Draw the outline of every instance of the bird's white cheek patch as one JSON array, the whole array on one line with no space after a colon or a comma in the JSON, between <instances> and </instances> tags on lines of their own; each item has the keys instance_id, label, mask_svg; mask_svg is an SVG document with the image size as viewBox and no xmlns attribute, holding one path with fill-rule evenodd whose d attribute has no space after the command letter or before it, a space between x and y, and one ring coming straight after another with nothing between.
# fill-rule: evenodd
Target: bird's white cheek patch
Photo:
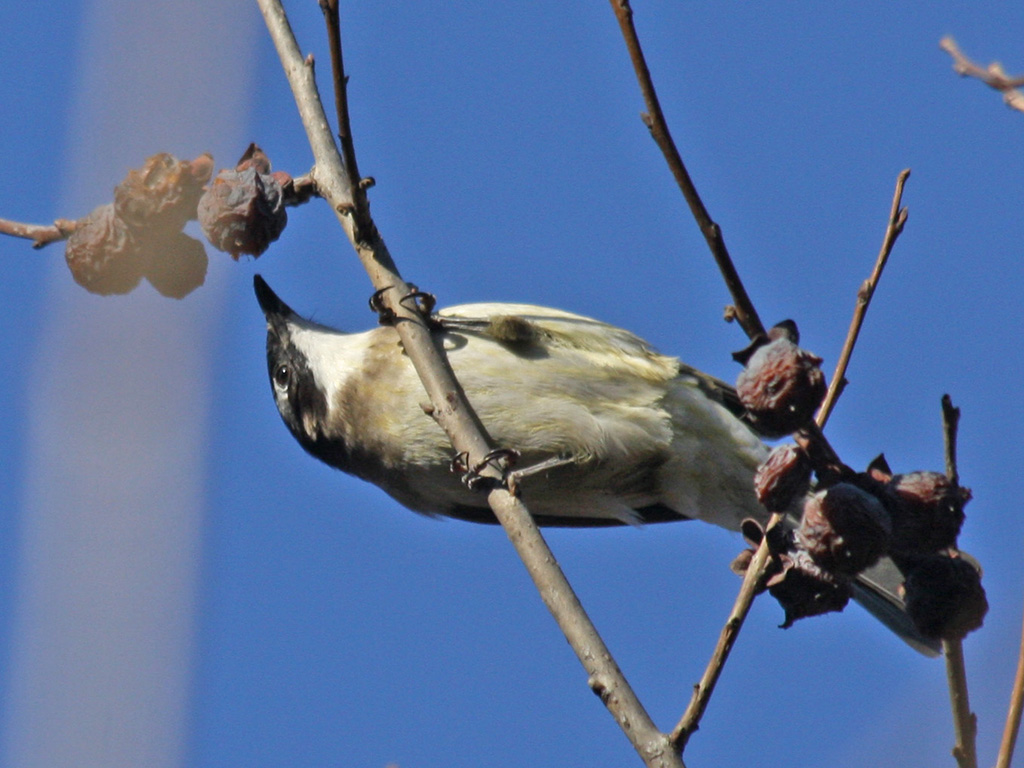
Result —
<instances>
[{"instance_id":1,"label":"bird's white cheek patch","mask_svg":"<svg viewBox=\"0 0 1024 768\"><path fill-rule=\"evenodd\" d=\"M367 350L370 345L372 332L353 334L326 332L321 327L315 330L296 326L291 331L292 343L305 358L310 369L313 372L316 384L325 395L328 403L334 402L336 395L344 386L353 374L361 370Z\"/></svg>"}]
</instances>

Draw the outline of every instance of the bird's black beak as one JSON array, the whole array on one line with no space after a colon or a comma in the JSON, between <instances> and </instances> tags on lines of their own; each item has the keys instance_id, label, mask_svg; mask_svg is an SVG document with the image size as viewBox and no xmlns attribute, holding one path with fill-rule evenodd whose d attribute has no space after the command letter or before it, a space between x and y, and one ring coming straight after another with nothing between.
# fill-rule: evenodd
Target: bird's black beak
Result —
<instances>
[{"instance_id":1,"label":"bird's black beak","mask_svg":"<svg viewBox=\"0 0 1024 768\"><path fill-rule=\"evenodd\" d=\"M260 275L256 274L254 277L254 289L261 308L268 320L274 317L286 317L295 314L293 310L277 296L277 295Z\"/></svg>"}]
</instances>

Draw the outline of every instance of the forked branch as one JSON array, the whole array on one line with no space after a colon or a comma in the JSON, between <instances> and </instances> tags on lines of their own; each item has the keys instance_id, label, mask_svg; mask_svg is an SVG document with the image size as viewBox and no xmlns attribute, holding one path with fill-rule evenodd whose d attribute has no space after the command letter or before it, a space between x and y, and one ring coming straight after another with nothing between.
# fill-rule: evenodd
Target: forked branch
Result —
<instances>
[{"instance_id":1,"label":"forked branch","mask_svg":"<svg viewBox=\"0 0 1024 768\"><path fill-rule=\"evenodd\" d=\"M404 301L412 292L400 275L366 208L359 203L360 184L350 137L344 140L353 155L343 160L332 138L314 80L312 58L303 58L279 0L257 0L292 89L315 159L314 176L321 194L330 202L372 281L393 314L400 338L430 397L436 422L445 429L456 451L468 456L469 465L484 465L483 474L495 481L487 499L527 568L543 598L587 672L590 686L601 698L647 765L683 768L682 760L650 719L582 607L525 506L505 488L500 467L485 466L482 459L491 451L491 443L453 374L442 349L437 345L416 302ZM346 84L335 7L325 1L328 28L336 27L338 35L331 34L336 86ZM345 88L336 88L340 99L345 99ZM347 107L339 107L339 114L347 114Z\"/></svg>"},{"instance_id":2,"label":"forked branch","mask_svg":"<svg viewBox=\"0 0 1024 768\"><path fill-rule=\"evenodd\" d=\"M854 314L833 379L825 400L816 415L814 427L803 430L797 435L797 442L818 456L818 463L841 466L841 461L821 431L842 388L835 383L844 380L846 370L873 294L887 260L907 218L907 210L900 207L904 185L910 170L904 170L898 177L888 223L881 248L871 275L862 285L858 293ZM764 536L747 568L742 585L731 612L721 632L712 656L700 681L695 687L690 703L669 737L679 750L683 750L690 737L696 731L755 596L760 588L769 562L768 537ZM766 526L766 530L778 524L782 516L776 514L771 516Z\"/></svg>"},{"instance_id":3,"label":"forked branch","mask_svg":"<svg viewBox=\"0 0 1024 768\"><path fill-rule=\"evenodd\" d=\"M1024 93L1017 89L1024 87L1024 76L1012 77L1006 74L1000 63L994 62L983 68L972 61L961 52L952 36L945 36L940 42L940 47L952 56L953 62L953 68L956 73L964 77L972 77L977 79L994 89L1002 93L1004 102L1010 108L1024 112Z\"/></svg>"}]
</instances>

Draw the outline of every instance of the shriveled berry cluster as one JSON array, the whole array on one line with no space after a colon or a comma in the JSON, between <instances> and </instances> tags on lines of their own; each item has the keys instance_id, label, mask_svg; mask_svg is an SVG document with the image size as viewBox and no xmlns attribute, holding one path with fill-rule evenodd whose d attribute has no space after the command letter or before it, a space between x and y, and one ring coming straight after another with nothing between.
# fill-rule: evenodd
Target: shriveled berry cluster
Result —
<instances>
[{"instance_id":1,"label":"shriveled berry cluster","mask_svg":"<svg viewBox=\"0 0 1024 768\"><path fill-rule=\"evenodd\" d=\"M304 202L307 197L297 194L290 174L271 171L270 161L259 147L251 143L234 170L222 170L208 187L213 171L213 158L207 153L187 162L162 152L147 159L142 168L130 170L114 192L114 202L98 207L84 218L67 225L66 261L76 282L92 292L103 295L128 293L145 277L161 294L180 299L204 283L209 260L202 243L182 232L187 222L198 218L204 234L213 246L237 259L243 254L259 256L280 236L287 222L286 205Z\"/></svg>"},{"instance_id":2,"label":"shriveled berry cluster","mask_svg":"<svg viewBox=\"0 0 1024 768\"><path fill-rule=\"evenodd\" d=\"M737 381L737 391L751 424L769 438L796 432L797 443L778 446L760 468L755 479L755 492L768 511L799 516L799 524L792 522L765 533L753 520L745 531L755 543L767 534L772 558L765 586L784 606L787 627L800 618L843 609L852 593L852 579L887 555L905 576L903 592L907 613L922 636L932 639L957 639L980 627L988 606L978 568L961 556L955 547L971 493L940 473L923 471L894 475L881 455L861 474L842 464L811 421L826 392L819 357L799 348L796 327L788 321L735 357L747 365ZM733 565L743 572L751 554L745 553ZM812 471L818 483L810 494Z\"/></svg>"},{"instance_id":3,"label":"shriveled berry cluster","mask_svg":"<svg viewBox=\"0 0 1024 768\"><path fill-rule=\"evenodd\" d=\"M194 214L204 186L212 174L213 161L206 153L191 161L179 160L168 154L162 153L149 157L142 168L131 170L115 190L113 203L100 206L75 224L66 244L65 257L74 279L89 291L100 294L122 294L131 291L144 277L163 295L182 298L204 282L208 260L202 244L181 232L184 225Z\"/></svg>"}]
</instances>

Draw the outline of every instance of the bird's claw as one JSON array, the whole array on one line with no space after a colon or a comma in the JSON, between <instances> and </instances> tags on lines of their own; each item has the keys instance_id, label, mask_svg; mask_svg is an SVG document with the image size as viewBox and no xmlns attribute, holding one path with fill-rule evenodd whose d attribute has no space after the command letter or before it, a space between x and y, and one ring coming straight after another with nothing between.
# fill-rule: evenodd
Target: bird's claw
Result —
<instances>
[{"instance_id":1,"label":"bird's claw","mask_svg":"<svg viewBox=\"0 0 1024 768\"><path fill-rule=\"evenodd\" d=\"M375 312L378 316L379 325L393 325L395 318L395 312L383 302L383 296L393 286L387 286L374 292L369 299L369 306L371 311Z\"/></svg>"},{"instance_id":2,"label":"bird's claw","mask_svg":"<svg viewBox=\"0 0 1024 768\"><path fill-rule=\"evenodd\" d=\"M510 448L498 448L488 452L480 461L470 466L468 454L464 452L459 453L452 459L451 469L454 473L461 474L463 483L471 490L476 490L486 486L505 484L510 474L509 469L519 457L519 452ZM501 479L483 475L483 470L490 466L497 469L501 474Z\"/></svg>"},{"instance_id":3,"label":"bird's claw","mask_svg":"<svg viewBox=\"0 0 1024 768\"><path fill-rule=\"evenodd\" d=\"M407 302L412 302L412 308L429 319L436 305L436 299L433 294L421 291L414 284L408 284L409 292L398 301L408 307ZM394 286L387 286L374 292L369 299L370 310L377 313L380 325L393 325L396 318L396 313L384 303L383 295Z\"/></svg>"},{"instance_id":4,"label":"bird's claw","mask_svg":"<svg viewBox=\"0 0 1024 768\"><path fill-rule=\"evenodd\" d=\"M437 302L436 298L433 294L419 290L417 286L409 284L410 291L399 302L404 304L411 301L415 310L420 312L425 317L429 318L432 314Z\"/></svg>"}]
</instances>

